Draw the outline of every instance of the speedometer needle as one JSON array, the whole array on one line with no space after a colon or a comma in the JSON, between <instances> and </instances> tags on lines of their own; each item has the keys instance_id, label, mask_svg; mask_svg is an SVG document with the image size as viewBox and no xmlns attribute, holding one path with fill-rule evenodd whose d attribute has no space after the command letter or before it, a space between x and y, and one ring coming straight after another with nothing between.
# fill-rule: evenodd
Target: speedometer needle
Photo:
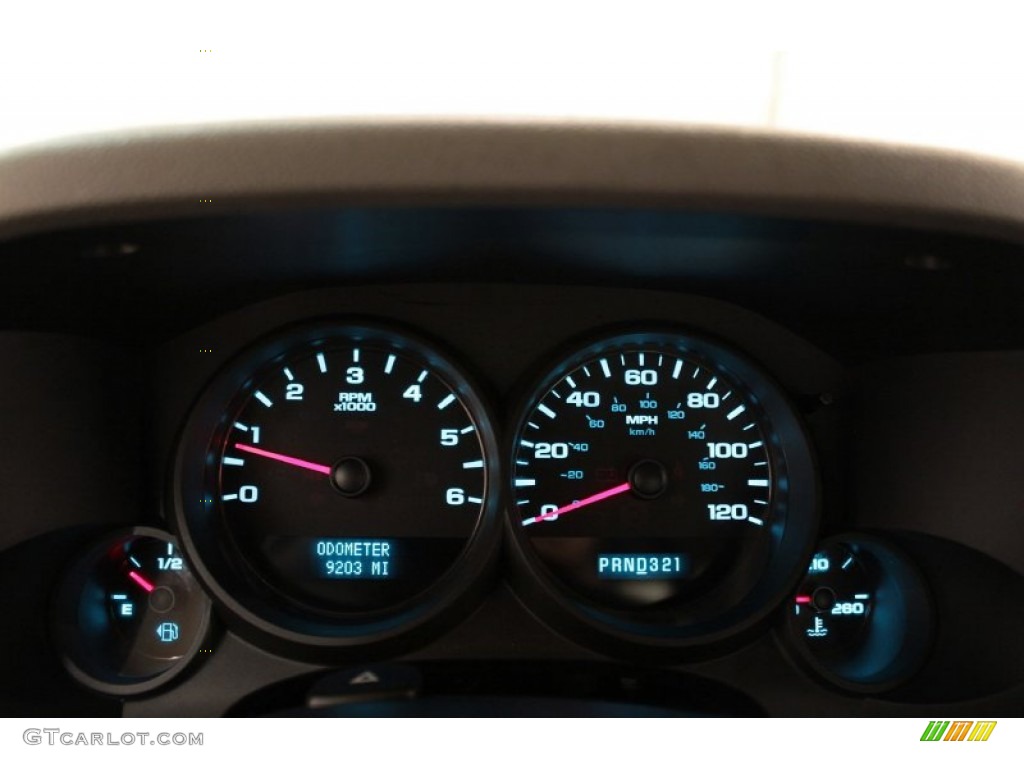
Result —
<instances>
[{"instance_id":1,"label":"speedometer needle","mask_svg":"<svg viewBox=\"0 0 1024 768\"><path fill-rule=\"evenodd\" d=\"M555 519L563 514L626 492L630 490L632 486L628 481L609 489L576 501L550 512L522 520L523 527L541 521L549 521Z\"/></svg>"},{"instance_id":2,"label":"speedometer needle","mask_svg":"<svg viewBox=\"0 0 1024 768\"><path fill-rule=\"evenodd\" d=\"M242 451L273 460L301 468L328 475L332 472L331 467L311 462L301 459L277 453L271 452L246 444L236 443L235 448Z\"/></svg>"}]
</instances>

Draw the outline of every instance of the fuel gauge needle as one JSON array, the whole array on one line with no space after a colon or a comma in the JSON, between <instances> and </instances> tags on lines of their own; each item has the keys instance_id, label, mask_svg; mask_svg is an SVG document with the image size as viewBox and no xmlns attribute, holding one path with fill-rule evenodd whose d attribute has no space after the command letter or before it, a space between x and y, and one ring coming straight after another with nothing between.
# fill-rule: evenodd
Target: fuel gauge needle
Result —
<instances>
[{"instance_id":1,"label":"fuel gauge needle","mask_svg":"<svg viewBox=\"0 0 1024 768\"><path fill-rule=\"evenodd\" d=\"M148 593L155 591L155 586L139 573L135 571L130 571L128 575L134 581Z\"/></svg>"},{"instance_id":2,"label":"fuel gauge needle","mask_svg":"<svg viewBox=\"0 0 1024 768\"><path fill-rule=\"evenodd\" d=\"M550 512L522 520L523 527L540 521L548 521L556 519L563 514L626 492L631 489L631 484L627 482L606 490L573 502Z\"/></svg>"}]
</instances>

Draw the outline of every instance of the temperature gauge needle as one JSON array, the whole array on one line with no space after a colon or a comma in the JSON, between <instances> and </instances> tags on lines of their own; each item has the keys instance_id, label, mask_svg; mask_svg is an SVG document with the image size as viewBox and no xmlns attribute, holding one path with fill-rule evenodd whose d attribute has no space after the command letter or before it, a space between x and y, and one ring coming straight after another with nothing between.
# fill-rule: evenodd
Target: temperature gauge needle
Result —
<instances>
[{"instance_id":1,"label":"temperature gauge needle","mask_svg":"<svg viewBox=\"0 0 1024 768\"><path fill-rule=\"evenodd\" d=\"M139 573L135 571L130 571L128 575L134 581L148 593L155 591L155 586Z\"/></svg>"},{"instance_id":2,"label":"temperature gauge needle","mask_svg":"<svg viewBox=\"0 0 1024 768\"><path fill-rule=\"evenodd\" d=\"M268 451L249 445L240 443L236 443L235 448L242 451L301 468L317 472L323 474L330 475L332 470L329 466L318 464L301 459L281 454Z\"/></svg>"},{"instance_id":3,"label":"temperature gauge needle","mask_svg":"<svg viewBox=\"0 0 1024 768\"><path fill-rule=\"evenodd\" d=\"M561 507L553 511L522 520L523 527L541 521L548 521L553 520L566 513L603 500L629 491L632 487L630 483L626 482L614 487Z\"/></svg>"}]
</instances>

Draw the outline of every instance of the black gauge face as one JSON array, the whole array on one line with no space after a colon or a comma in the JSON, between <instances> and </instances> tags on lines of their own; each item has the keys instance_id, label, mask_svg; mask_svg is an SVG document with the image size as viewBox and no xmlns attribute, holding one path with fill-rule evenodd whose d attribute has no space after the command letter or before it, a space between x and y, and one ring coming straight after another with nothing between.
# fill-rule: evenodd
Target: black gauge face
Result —
<instances>
[{"instance_id":1,"label":"black gauge face","mask_svg":"<svg viewBox=\"0 0 1024 768\"><path fill-rule=\"evenodd\" d=\"M173 537L153 529L138 529L105 537L81 557L65 579L57 600L56 633L70 671L87 685L109 692L141 692L162 683L195 653L206 632L211 604L189 571Z\"/></svg>"},{"instance_id":2,"label":"black gauge face","mask_svg":"<svg viewBox=\"0 0 1024 768\"><path fill-rule=\"evenodd\" d=\"M460 374L432 351L405 338L374 328L335 327L306 332L274 353L271 343L259 363L240 362L218 380L205 403L212 408L224 396L218 421L201 455L179 455L179 460L202 468L203 505L186 505L184 518L197 548L197 558L216 567L220 558L245 585L240 591L258 613L264 604L301 617L322 617L323 633L331 634L331 625L377 617L384 621L413 605L456 571L471 549L487 546L480 534L489 507L489 473L493 472L490 427L479 402ZM232 376L245 376L230 394Z\"/></svg>"},{"instance_id":3,"label":"black gauge face","mask_svg":"<svg viewBox=\"0 0 1024 768\"><path fill-rule=\"evenodd\" d=\"M783 541L805 548L814 529L813 476L805 440L783 399L764 377L714 344L682 336L632 335L597 344L571 357L547 377L527 406L518 425L513 455L514 531L529 560L558 591L579 605L649 624L682 627L717 621L763 587L766 575L795 574L798 563L791 557L779 560ZM792 494L793 472L803 486Z\"/></svg>"},{"instance_id":4,"label":"black gauge face","mask_svg":"<svg viewBox=\"0 0 1024 768\"><path fill-rule=\"evenodd\" d=\"M248 564L282 592L316 604L344 610L375 610L413 596L438 579L455 562L477 528L486 492L485 461L476 421L445 379L426 362L384 347L347 341L298 350L261 372L242 393L230 425L214 447L217 462L215 506L219 507L227 533Z\"/></svg>"}]
</instances>

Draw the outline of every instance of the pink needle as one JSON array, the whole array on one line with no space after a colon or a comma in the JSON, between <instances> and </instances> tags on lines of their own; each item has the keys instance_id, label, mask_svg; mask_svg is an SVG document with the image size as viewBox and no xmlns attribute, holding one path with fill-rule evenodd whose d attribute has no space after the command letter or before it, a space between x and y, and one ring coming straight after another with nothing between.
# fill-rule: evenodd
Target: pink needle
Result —
<instances>
[{"instance_id":1,"label":"pink needle","mask_svg":"<svg viewBox=\"0 0 1024 768\"><path fill-rule=\"evenodd\" d=\"M155 586L137 572L131 570L128 575L134 581L148 593L153 592L155 588Z\"/></svg>"},{"instance_id":2,"label":"pink needle","mask_svg":"<svg viewBox=\"0 0 1024 768\"><path fill-rule=\"evenodd\" d=\"M631 489L630 483L626 482L614 487L569 504L552 511L531 518L523 519L522 525L529 525L539 521L547 521L555 519L561 515L566 513L628 491Z\"/></svg>"},{"instance_id":3,"label":"pink needle","mask_svg":"<svg viewBox=\"0 0 1024 768\"><path fill-rule=\"evenodd\" d=\"M795 599L797 604L809 604L812 598L809 596L804 596L798 595Z\"/></svg>"},{"instance_id":4,"label":"pink needle","mask_svg":"<svg viewBox=\"0 0 1024 768\"><path fill-rule=\"evenodd\" d=\"M329 466L318 464L297 458L277 453L266 451L246 444L236 443L235 448L242 451L267 458L301 468L310 470L324 474L330 475L332 470Z\"/></svg>"}]
</instances>

